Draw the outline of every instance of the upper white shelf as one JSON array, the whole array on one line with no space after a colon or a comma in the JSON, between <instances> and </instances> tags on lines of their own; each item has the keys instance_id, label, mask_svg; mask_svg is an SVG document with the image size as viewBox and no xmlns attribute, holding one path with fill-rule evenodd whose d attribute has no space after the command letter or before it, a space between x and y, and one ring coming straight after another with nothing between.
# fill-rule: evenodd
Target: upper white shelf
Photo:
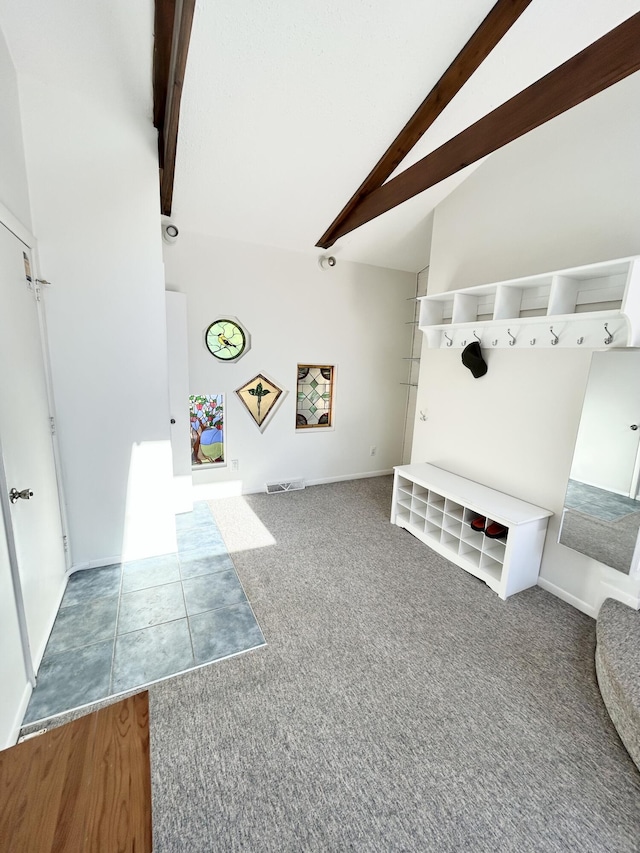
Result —
<instances>
[{"instance_id":1,"label":"upper white shelf","mask_svg":"<svg viewBox=\"0 0 640 853\"><path fill-rule=\"evenodd\" d=\"M478 339L484 347L526 346L595 347L640 346L640 255L621 259L420 297L419 328L425 333L429 347L462 347Z\"/></svg>"}]
</instances>

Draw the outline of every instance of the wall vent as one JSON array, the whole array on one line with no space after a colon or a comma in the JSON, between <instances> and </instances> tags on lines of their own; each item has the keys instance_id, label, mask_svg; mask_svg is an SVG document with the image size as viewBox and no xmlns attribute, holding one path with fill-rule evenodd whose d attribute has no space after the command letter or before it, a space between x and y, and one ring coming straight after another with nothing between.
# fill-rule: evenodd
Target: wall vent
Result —
<instances>
[{"instance_id":1,"label":"wall vent","mask_svg":"<svg viewBox=\"0 0 640 853\"><path fill-rule=\"evenodd\" d=\"M268 483L266 485L266 493L271 494L305 489L304 480L291 480L289 481L284 481Z\"/></svg>"}]
</instances>

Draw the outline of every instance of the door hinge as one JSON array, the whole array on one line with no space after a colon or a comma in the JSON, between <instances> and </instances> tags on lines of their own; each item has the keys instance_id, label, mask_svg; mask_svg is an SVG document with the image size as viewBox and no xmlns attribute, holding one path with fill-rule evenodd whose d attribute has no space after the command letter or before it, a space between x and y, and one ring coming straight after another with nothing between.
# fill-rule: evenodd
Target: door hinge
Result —
<instances>
[{"instance_id":1,"label":"door hinge","mask_svg":"<svg viewBox=\"0 0 640 853\"><path fill-rule=\"evenodd\" d=\"M55 436L56 432L55 418L51 416L49 418L51 434Z\"/></svg>"}]
</instances>

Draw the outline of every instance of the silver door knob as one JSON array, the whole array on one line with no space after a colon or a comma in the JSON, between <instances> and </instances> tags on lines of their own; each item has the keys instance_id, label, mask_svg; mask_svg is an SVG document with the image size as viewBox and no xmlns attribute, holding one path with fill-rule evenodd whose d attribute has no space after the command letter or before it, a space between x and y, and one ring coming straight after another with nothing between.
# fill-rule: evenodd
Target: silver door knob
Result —
<instances>
[{"instance_id":1,"label":"silver door knob","mask_svg":"<svg viewBox=\"0 0 640 853\"><path fill-rule=\"evenodd\" d=\"M16 488L12 488L9 493L9 497L12 504L16 503L20 499L29 500L33 495L33 491L27 488L20 491L19 492Z\"/></svg>"},{"instance_id":2,"label":"silver door knob","mask_svg":"<svg viewBox=\"0 0 640 853\"><path fill-rule=\"evenodd\" d=\"M630 424L630 429L635 431L638 430L639 427L638 424L632 424L631 426Z\"/></svg>"}]
</instances>

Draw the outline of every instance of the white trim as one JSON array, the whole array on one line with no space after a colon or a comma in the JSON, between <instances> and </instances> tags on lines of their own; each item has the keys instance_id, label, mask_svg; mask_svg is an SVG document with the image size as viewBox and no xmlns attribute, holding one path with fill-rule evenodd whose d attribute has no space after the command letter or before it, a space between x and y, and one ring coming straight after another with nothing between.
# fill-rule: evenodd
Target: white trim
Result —
<instances>
[{"instance_id":1,"label":"white trim","mask_svg":"<svg viewBox=\"0 0 640 853\"><path fill-rule=\"evenodd\" d=\"M605 581L601 581L601 585L604 590L603 600L606 598L613 598L626 604L633 609L637 610L640 609L640 597L619 589L619 588L610 584Z\"/></svg>"},{"instance_id":2,"label":"white trim","mask_svg":"<svg viewBox=\"0 0 640 853\"><path fill-rule=\"evenodd\" d=\"M50 625L44 636L43 644L35 653L32 649L33 661L33 666L35 674L37 675L43 656L60 609L62 599L66 590L68 576L65 576L57 597L57 603L49 621Z\"/></svg>"},{"instance_id":3,"label":"white trim","mask_svg":"<svg viewBox=\"0 0 640 853\"><path fill-rule=\"evenodd\" d=\"M4 533L9 561L15 605L21 641L21 645L26 677L31 685L35 687L35 663L28 630L25 605L16 546L15 535L9 502L9 488L6 475L2 445L0 436L0 510L2 514L4 525Z\"/></svg>"},{"instance_id":4,"label":"white trim","mask_svg":"<svg viewBox=\"0 0 640 853\"><path fill-rule=\"evenodd\" d=\"M17 709L16 714L11 732L7 741L0 749L5 749L15 745L18 740L22 726L23 719L25 715L33 689L31 684L28 681L25 686L21 700Z\"/></svg>"},{"instance_id":5,"label":"white trim","mask_svg":"<svg viewBox=\"0 0 640 853\"><path fill-rule=\"evenodd\" d=\"M33 235L30 231L18 218L14 216L8 208L0 202L0 222L10 231L23 243L29 248L34 249L36 241Z\"/></svg>"},{"instance_id":6,"label":"white trim","mask_svg":"<svg viewBox=\"0 0 640 853\"><path fill-rule=\"evenodd\" d=\"M336 476L305 481L305 485L308 486L318 485L360 479L368 478L393 474L393 469L387 469L368 472Z\"/></svg>"},{"instance_id":7,"label":"white trim","mask_svg":"<svg viewBox=\"0 0 640 853\"><path fill-rule=\"evenodd\" d=\"M565 590L549 581L539 576L537 584L543 589L559 598L589 616L595 619L597 616L597 609L581 599L569 593Z\"/></svg>"},{"instance_id":8,"label":"white trim","mask_svg":"<svg viewBox=\"0 0 640 853\"><path fill-rule=\"evenodd\" d=\"M102 558L73 565L69 568L68 573L69 576L79 571L121 564L123 562L121 554L120 555L107 558Z\"/></svg>"}]
</instances>

